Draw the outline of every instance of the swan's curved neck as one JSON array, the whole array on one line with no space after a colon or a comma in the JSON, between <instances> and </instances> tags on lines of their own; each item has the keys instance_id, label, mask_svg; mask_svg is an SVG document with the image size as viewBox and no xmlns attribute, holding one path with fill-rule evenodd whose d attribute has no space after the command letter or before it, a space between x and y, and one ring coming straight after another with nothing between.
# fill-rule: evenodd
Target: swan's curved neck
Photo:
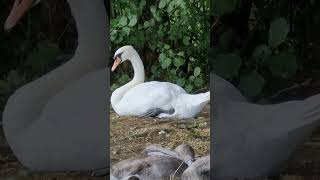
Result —
<instances>
[{"instance_id":1,"label":"swan's curved neck","mask_svg":"<svg viewBox=\"0 0 320 180\"><path fill-rule=\"evenodd\" d=\"M145 77L145 73L143 64L141 59L138 53L137 52L133 52L131 57L129 60L131 63L133 67L134 72L134 76L132 80L126 84L119 88L115 90L112 94L111 99L111 103L113 106L117 104L122 98L127 91L131 88L139 84L144 82Z\"/></svg>"},{"instance_id":2,"label":"swan's curved neck","mask_svg":"<svg viewBox=\"0 0 320 180\"><path fill-rule=\"evenodd\" d=\"M132 81L133 81L138 84L141 83L143 83L145 79L145 75L144 66L140 57L138 53L136 52L134 52L131 59L130 60L131 63L133 67L134 72L134 76Z\"/></svg>"}]
</instances>

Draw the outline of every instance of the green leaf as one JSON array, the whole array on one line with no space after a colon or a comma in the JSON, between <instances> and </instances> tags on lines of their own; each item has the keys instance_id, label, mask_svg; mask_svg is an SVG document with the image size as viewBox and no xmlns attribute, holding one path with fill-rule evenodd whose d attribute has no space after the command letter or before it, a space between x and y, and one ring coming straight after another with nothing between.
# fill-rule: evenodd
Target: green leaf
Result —
<instances>
[{"instance_id":1,"label":"green leaf","mask_svg":"<svg viewBox=\"0 0 320 180\"><path fill-rule=\"evenodd\" d=\"M258 62L263 62L272 55L272 51L267 45L263 44L262 44L258 46L257 46L254 51L252 55L253 60L254 59Z\"/></svg>"},{"instance_id":2,"label":"green leaf","mask_svg":"<svg viewBox=\"0 0 320 180\"><path fill-rule=\"evenodd\" d=\"M201 78L197 78L194 80L194 84L198 87L202 87L204 83L204 80Z\"/></svg>"},{"instance_id":3,"label":"green leaf","mask_svg":"<svg viewBox=\"0 0 320 180\"><path fill-rule=\"evenodd\" d=\"M247 96L250 97L254 97L258 95L262 92L265 82L264 78L259 74L255 71L252 72L244 75L240 77L240 81L239 86L240 90Z\"/></svg>"},{"instance_id":4,"label":"green leaf","mask_svg":"<svg viewBox=\"0 0 320 180\"><path fill-rule=\"evenodd\" d=\"M187 84L185 88L185 89L189 94L193 89L193 85L191 84Z\"/></svg>"},{"instance_id":5,"label":"green leaf","mask_svg":"<svg viewBox=\"0 0 320 180\"><path fill-rule=\"evenodd\" d=\"M180 52L176 55L183 57L184 57L184 52Z\"/></svg>"},{"instance_id":6,"label":"green leaf","mask_svg":"<svg viewBox=\"0 0 320 180\"><path fill-rule=\"evenodd\" d=\"M239 55L228 53L230 54L221 54L217 55L217 57L212 60L212 68L215 73L225 78L231 78L237 75L238 75L238 71L241 65L241 59L239 56Z\"/></svg>"},{"instance_id":7,"label":"green leaf","mask_svg":"<svg viewBox=\"0 0 320 180\"><path fill-rule=\"evenodd\" d=\"M152 74L156 77L160 77L161 75L161 74L160 70L159 70L157 65L152 65L151 70Z\"/></svg>"},{"instance_id":8,"label":"green leaf","mask_svg":"<svg viewBox=\"0 0 320 180\"><path fill-rule=\"evenodd\" d=\"M129 77L127 74L122 74L120 78L119 77L119 81L120 85L122 85L128 82L130 78Z\"/></svg>"},{"instance_id":9,"label":"green leaf","mask_svg":"<svg viewBox=\"0 0 320 180\"><path fill-rule=\"evenodd\" d=\"M174 66L178 68L179 67L183 65L184 65L185 61L183 58L175 58L173 64L174 62Z\"/></svg>"},{"instance_id":10,"label":"green leaf","mask_svg":"<svg viewBox=\"0 0 320 180\"><path fill-rule=\"evenodd\" d=\"M171 1L169 4L168 9L167 7L167 12L170 13L171 13L174 8L175 2L176 1Z\"/></svg>"},{"instance_id":11,"label":"green leaf","mask_svg":"<svg viewBox=\"0 0 320 180\"><path fill-rule=\"evenodd\" d=\"M269 33L269 45L272 47L276 47L285 41L289 31L289 25L286 20L285 18L279 18L271 22Z\"/></svg>"},{"instance_id":12,"label":"green leaf","mask_svg":"<svg viewBox=\"0 0 320 180\"><path fill-rule=\"evenodd\" d=\"M183 87L184 86L186 82L185 78L179 78L176 82L179 86Z\"/></svg>"},{"instance_id":13,"label":"green leaf","mask_svg":"<svg viewBox=\"0 0 320 180\"><path fill-rule=\"evenodd\" d=\"M148 28L150 26L150 22L149 21L145 21L144 24L144 28Z\"/></svg>"},{"instance_id":14,"label":"green leaf","mask_svg":"<svg viewBox=\"0 0 320 180\"><path fill-rule=\"evenodd\" d=\"M126 16L122 16L119 21L119 24L122 26L126 26L127 24L128 19L127 18Z\"/></svg>"},{"instance_id":15,"label":"green leaf","mask_svg":"<svg viewBox=\"0 0 320 180\"><path fill-rule=\"evenodd\" d=\"M159 58L160 64L163 69L166 69L167 68L171 65L172 61L170 58L166 57L167 56L163 53L162 52L159 56Z\"/></svg>"},{"instance_id":16,"label":"green leaf","mask_svg":"<svg viewBox=\"0 0 320 180\"><path fill-rule=\"evenodd\" d=\"M146 0L141 0L140 5L140 9L143 9L146 4Z\"/></svg>"},{"instance_id":17,"label":"green leaf","mask_svg":"<svg viewBox=\"0 0 320 180\"><path fill-rule=\"evenodd\" d=\"M150 21L150 25L152 28L155 24L155 21L156 20L152 19Z\"/></svg>"},{"instance_id":18,"label":"green leaf","mask_svg":"<svg viewBox=\"0 0 320 180\"><path fill-rule=\"evenodd\" d=\"M165 53L161 53L159 56L159 59L160 61L164 59L165 57L166 59L166 54Z\"/></svg>"},{"instance_id":19,"label":"green leaf","mask_svg":"<svg viewBox=\"0 0 320 180\"><path fill-rule=\"evenodd\" d=\"M126 35L129 35L130 33L130 28L128 27L123 27L122 30Z\"/></svg>"},{"instance_id":20,"label":"green leaf","mask_svg":"<svg viewBox=\"0 0 320 180\"><path fill-rule=\"evenodd\" d=\"M213 14L220 16L233 12L233 11L236 7L238 2L238 0L214 0L212 4L211 2Z\"/></svg>"},{"instance_id":21,"label":"green leaf","mask_svg":"<svg viewBox=\"0 0 320 180\"><path fill-rule=\"evenodd\" d=\"M277 54L268 59L268 61L266 61L266 63L273 75L278 76L286 77L291 76L296 73L296 72L298 68L296 56L292 54L283 52L284 53Z\"/></svg>"},{"instance_id":22,"label":"green leaf","mask_svg":"<svg viewBox=\"0 0 320 180\"><path fill-rule=\"evenodd\" d=\"M195 77L193 75L189 77L190 82L191 81L194 81L195 79Z\"/></svg>"},{"instance_id":23,"label":"green leaf","mask_svg":"<svg viewBox=\"0 0 320 180\"><path fill-rule=\"evenodd\" d=\"M137 23L137 16L135 15L133 15L130 20L129 24L127 25L131 27L136 25Z\"/></svg>"},{"instance_id":24,"label":"green leaf","mask_svg":"<svg viewBox=\"0 0 320 180\"><path fill-rule=\"evenodd\" d=\"M202 70L198 67L197 66L194 70L194 76L196 77L200 75L201 71Z\"/></svg>"},{"instance_id":25,"label":"green leaf","mask_svg":"<svg viewBox=\"0 0 320 180\"><path fill-rule=\"evenodd\" d=\"M169 58L165 58L161 63L161 67L164 69L168 68L171 64L172 62L173 61Z\"/></svg>"},{"instance_id":26,"label":"green leaf","mask_svg":"<svg viewBox=\"0 0 320 180\"><path fill-rule=\"evenodd\" d=\"M160 10L161 9L165 7L167 2L166 0L160 0L159 5Z\"/></svg>"},{"instance_id":27,"label":"green leaf","mask_svg":"<svg viewBox=\"0 0 320 180\"><path fill-rule=\"evenodd\" d=\"M156 13L156 7L152 5L150 8L151 13L154 14Z\"/></svg>"},{"instance_id":28,"label":"green leaf","mask_svg":"<svg viewBox=\"0 0 320 180\"><path fill-rule=\"evenodd\" d=\"M116 90L119 86L115 83L113 83L111 87L111 91L112 91Z\"/></svg>"},{"instance_id":29,"label":"green leaf","mask_svg":"<svg viewBox=\"0 0 320 180\"><path fill-rule=\"evenodd\" d=\"M189 45L189 43L190 37L188 36L184 36L183 39L183 44L185 45Z\"/></svg>"}]
</instances>

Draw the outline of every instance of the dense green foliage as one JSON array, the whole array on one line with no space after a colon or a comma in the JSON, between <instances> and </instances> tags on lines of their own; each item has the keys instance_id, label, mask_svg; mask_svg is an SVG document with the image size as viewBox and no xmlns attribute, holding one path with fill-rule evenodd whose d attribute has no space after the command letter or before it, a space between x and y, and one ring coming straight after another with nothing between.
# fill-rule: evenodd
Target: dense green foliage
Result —
<instances>
[{"instance_id":1,"label":"dense green foliage","mask_svg":"<svg viewBox=\"0 0 320 180\"><path fill-rule=\"evenodd\" d=\"M254 99L267 98L274 95L278 91L287 87L301 87L297 84L307 85L302 82L303 77L307 76L316 80L319 74L319 53L314 50L319 48L320 14L316 7L320 7L320 3L312 0L304 1L292 1L282 0L278 1L270 0L213 0L211 5L212 25L210 56L210 63L212 71L235 83L246 96ZM295 88L288 88L291 90Z\"/></svg>"},{"instance_id":2,"label":"dense green foliage","mask_svg":"<svg viewBox=\"0 0 320 180\"><path fill-rule=\"evenodd\" d=\"M173 82L185 88L189 93L203 87L208 83L207 70L207 51L209 44L209 1L205 0L179 0L175 1L167 0L154 0L150 1L144 0L131 1L123 0L113 0L113 4L114 15L111 21L111 26L110 35L112 46L112 52L124 45L133 45L143 59L145 67L147 80L159 80ZM128 81L130 73L131 67L115 71L117 72L113 73L112 87L113 89Z\"/></svg>"}]
</instances>

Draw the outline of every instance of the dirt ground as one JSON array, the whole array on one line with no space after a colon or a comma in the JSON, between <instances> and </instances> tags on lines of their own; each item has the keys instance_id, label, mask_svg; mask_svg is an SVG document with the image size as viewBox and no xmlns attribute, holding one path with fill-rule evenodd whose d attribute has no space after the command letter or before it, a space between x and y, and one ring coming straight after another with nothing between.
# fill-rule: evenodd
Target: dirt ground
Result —
<instances>
[{"instance_id":1,"label":"dirt ground","mask_svg":"<svg viewBox=\"0 0 320 180\"><path fill-rule=\"evenodd\" d=\"M210 150L210 127L209 120L210 110L209 106L206 106L200 115L196 118L180 120L174 119L167 120L155 118L153 118L120 117L111 111L111 116L110 118L111 122L110 129L111 133L110 146L111 144L110 154L112 163L115 163L121 160L131 158L138 156L147 145L154 144L159 144L164 147L172 149L183 143L191 145L195 150L196 154L201 156L209 154Z\"/></svg>"}]
</instances>

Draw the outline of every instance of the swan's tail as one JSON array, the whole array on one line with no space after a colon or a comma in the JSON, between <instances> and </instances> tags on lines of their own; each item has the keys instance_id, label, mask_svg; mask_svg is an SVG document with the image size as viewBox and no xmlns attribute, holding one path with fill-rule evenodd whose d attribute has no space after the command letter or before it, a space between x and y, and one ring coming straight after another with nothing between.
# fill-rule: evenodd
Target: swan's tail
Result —
<instances>
[{"instance_id":1,"label":"swan's tail","mask_svg":"<svg viewBox=\"0 0 320 180\"><path fill-rule=\"evenodd\" d=\"M200 104L204 106L205 105L210 102L210 91L209 91L205 93L202 93L201 96L201 103Z\"/></svg>"}]
</instances>

